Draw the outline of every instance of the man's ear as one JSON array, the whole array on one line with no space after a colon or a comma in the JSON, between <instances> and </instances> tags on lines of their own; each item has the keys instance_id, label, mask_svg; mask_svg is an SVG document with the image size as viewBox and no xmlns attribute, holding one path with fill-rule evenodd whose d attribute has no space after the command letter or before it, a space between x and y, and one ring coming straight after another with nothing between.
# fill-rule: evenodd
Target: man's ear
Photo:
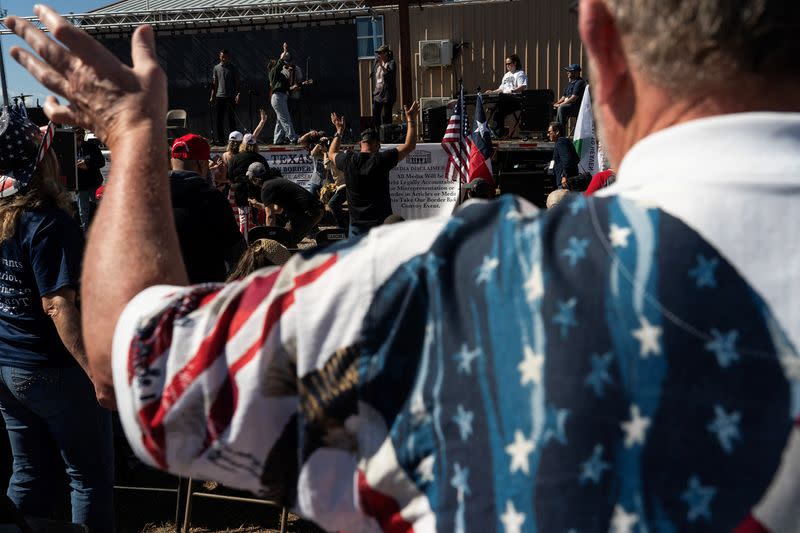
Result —
<instances>
[{"instance_id":1,"label":"man's ear","mask_svg":"<svg viewBox=\"0 0 800 533\"><path fill-rule=\"evenodd\" d=\"M585 45L591 62L591 84L592 98L599 103L609 104L614 98L618 98L624 93L632 90L632 81L627 57L624 52L623 43L615 21L607 6L603 0L582 0L579 7L579 29L581 38Z\"/></svg>"}]
</instances>

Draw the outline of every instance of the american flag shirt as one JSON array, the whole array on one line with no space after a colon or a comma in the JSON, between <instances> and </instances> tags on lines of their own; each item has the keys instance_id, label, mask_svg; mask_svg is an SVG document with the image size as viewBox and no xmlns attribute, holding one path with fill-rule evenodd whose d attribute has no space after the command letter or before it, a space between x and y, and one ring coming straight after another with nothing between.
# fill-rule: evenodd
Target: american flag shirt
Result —
<instances>
[{"instance_id":1,"label":"american flag shirt","mask_svg":"<svg viewBox=\"0 0 800 533\"><path fill-rule=\"evenodd\" d=\"M469 203L454 216L377 228L364 238L296 256L284 268L263 270L236 284L150 288L134 298L121 317L114 338L114 376L123 427L135 451L145 462L181 475L214 480L284 502L328 530L355 532L568 532L800 531L799 355L762 299L718 251L676 217L619 197L577 198L543 214L517 197L505 196L488 203Z\"/></svg>"}]
</instances>

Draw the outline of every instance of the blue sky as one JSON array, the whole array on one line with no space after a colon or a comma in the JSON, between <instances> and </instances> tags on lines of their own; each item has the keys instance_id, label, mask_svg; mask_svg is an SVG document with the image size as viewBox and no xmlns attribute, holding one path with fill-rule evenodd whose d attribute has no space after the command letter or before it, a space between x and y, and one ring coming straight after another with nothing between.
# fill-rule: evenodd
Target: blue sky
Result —
<instances>
[{"instance_id":1,"label":"blue sky","mask_svg":"<svg viewBox=\"0 0 800 533\"><path fill-rule=\"evenodd\" d=\"M12 46L22 44L22 40L16 36L4 35L2 39L3 56L6 72L9 96L17 95L21 93L34 95L34 97L28 100L28 105L34 105L38 97L43 104L45 97L51 93L33 78L9 56L8 52ZM42 2L15 0L0 0L0 5L10 14L21 16L33 16L33 6L37 3L44 3L63 13L82 13L111 3L115 0L46 0Z\"/></svg>"}]
</instances>

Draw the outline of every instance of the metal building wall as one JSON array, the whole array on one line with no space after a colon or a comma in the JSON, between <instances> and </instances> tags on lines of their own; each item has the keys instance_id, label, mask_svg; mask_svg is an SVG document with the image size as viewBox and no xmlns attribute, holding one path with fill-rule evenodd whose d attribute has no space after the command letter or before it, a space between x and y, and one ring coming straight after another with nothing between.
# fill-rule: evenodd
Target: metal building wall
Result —
<instances>
[{"instance_id":1,"label":"metal building wall","mask_svg":"<svg viewBox=\"0 0 800 533\"><path fill-rule=\"evenodd\" d=\"M466 93L474 93L478 86L483 90L497 87L505 71L504 60L508 54L516 52L520 57L523 69L529 77L529 88L551 88L559 95L566 83L566 74L560 68L570 63L585 63L582 45L578 36L576 15L569 12L569 2L565 0L519 0L514 2L472 5L449 5L441 7L411 7L410 24L414 97L451 96L456 92L459 78L463 79ZM456 43L463 41L469 43L449 67L418 68L418 41L427 39L448 39ZM369 75L372 64L370 60L360 60L359 64L360 106L362 115L371 115L370 81ZM397 11L384 13L385 37L399 63L399 32Z\"/></svg>"}]
</instances>

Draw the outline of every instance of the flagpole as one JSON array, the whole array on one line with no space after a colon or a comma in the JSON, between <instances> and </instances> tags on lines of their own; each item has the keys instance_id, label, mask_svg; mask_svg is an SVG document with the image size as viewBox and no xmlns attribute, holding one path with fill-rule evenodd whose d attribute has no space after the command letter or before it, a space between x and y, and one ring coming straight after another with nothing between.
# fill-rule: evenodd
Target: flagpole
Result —
<instances>
[{"instance_id":1,"label":"flagpole","mask_svg":"<svg viewBox=\"0 0 800 533\"><path fill-rule=\"evenodd\" d=\"M459 135L463 135L464 128L463 124L466 124L466 106L463 100L463 79L459 77L459 101L462 105L462 125L460 129ZM463 202L463 197L462 180L459 176L458 183L458 201L457 205L461 205Z\"/></svg>"}]
</instances>

